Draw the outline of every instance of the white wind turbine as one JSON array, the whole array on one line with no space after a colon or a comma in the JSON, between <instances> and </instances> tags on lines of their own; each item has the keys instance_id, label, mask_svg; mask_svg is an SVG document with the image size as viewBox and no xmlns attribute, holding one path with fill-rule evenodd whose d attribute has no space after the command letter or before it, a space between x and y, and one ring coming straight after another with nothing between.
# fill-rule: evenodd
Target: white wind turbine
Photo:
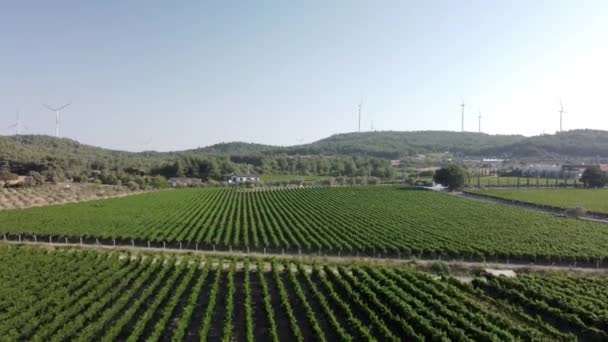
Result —
<instances>
[{"instance_id":1,"label":"white wind turbine","mask_svg":"<svg viewBox=\"0 0 608 342\"><path fill-rule=\"evenodd\" d=\"M56 108L51 107L45 104L43 104L43 106L50 110L55 112L56 114L56 123L55 136L58 137L59 137L60 114L60 111L65 108L71 105L71 102L60 107Z\"/></svg>"}]
</instances>

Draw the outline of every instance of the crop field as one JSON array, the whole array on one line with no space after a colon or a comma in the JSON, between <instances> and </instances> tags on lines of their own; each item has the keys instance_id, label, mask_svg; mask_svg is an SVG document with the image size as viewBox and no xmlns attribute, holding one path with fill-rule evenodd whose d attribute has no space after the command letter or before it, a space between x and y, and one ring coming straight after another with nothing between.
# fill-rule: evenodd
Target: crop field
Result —
<instances>
[{"instance_id":1,"label":"crop field","mask_svg":"<svg viewBox=\"0 0 608 342\"><path fill-rule=\"evenodd\" d=\"M316 253L320 250L325 254L359 254L409 257L414 256L462 258L479 260L485 258L556 262L582 261L595 264L608 255L608 229L602 224L562 218L501 205L474 201L441 193L392 187L343 187L337 188L293 189L247 191L231 188L189 189L152 193L122 198L58 206L4 211L0 212L0 233L13 237L17 234L38 234L38 238L51 235L57 239L83 237L87 238L137 240L141 246L148 241L169 243L174 247L181 241L185 248L213 249L248 248L258 251L266 248L275 252Z\"/></svg>"},{"instance_id":2,"label":"crop field","mask_svg":"<svg viewBox=\"0 0 608 342\"><path fill-rule=\"evenodd\" d=\"M532 315L537 315L551 321L563 331L569 331L576 334L584 340L603 341L608 340L608 280L604 278L580 278L549 276L537 276L531 275L510 279L499 277L489 277L488 281L474 281L475 286L486 294L511 305L519 306Z\"/></svg>"},{"instance_id":3,"label":"crop field","mask_svg":"<svg viewBox=\"0 0 608 342\"><path fill-rule=\"evenodd\" d=\"M538 177L507 177L485 176L479 177L472 176L468 177L465 177L465 185L469 187L475 187L479 186L484 187L527 187L532 188L537 187L541 187L545 188L550 187L579 187L583 185L580 182L574 179L544 178Z\"/></svg>"},{"instance_id":4,"label":"crop field","mask_svg":"<svg viewBox=\"0 0 608 342\"><path fill-rule=\"evenodd\" d=\"M370 341L524 341L532 340L555 341L574 340L578 337L606 338L605 310L608 280L600 278L573 280L550 276L537 280L492 280L487 284L480 281L476 288L458 282L452 278L441 278L409 268L361 265L304 264L296 261L251 259L222 259L166 254L133 254L70 250L47 251L34 248L14 248L0 246L0 261L4 267L0 277L0 335L4 340L63 341L117 341L161 341L339 341L363 340ZM527 291L542 294L544 298L526 303L510 292ZM572 297L552 309L541 304L562 293ZM586 329L570 334L568 326L582 327L582 323ZM557 328L549 323L553 317L559 317ZM569 305L578 304L578 311L568 311ZM597 305L597 316L590 315L593 305ZM568 284L566 289L556 289L562 284Z\"/></svg>"},{"instance_id":5,"label":"crop field","mask_svg":"<svg viewBox=\"0 0 608 342\"><path fill-rule=\"evenodd\" d=\"M69 183L63 183L61 184L47 184L31 188L0 188L0 209L7 209L22 208L51 205L86 201L124 196L139 193L141 191L133 191L123 186L115 186L91 184Z\"/></svg>"},{"instance_id":6,"label":"crop field","mask_svg":"<svg viewBox=\"0 0 608 342\"><path fill-rule=\"evenodd\" d=\"M495 190L484 190L476 191L476 193L512 200L528 203L558 207L566 209L580 207L595 212L608 214L608 190L604 189L533 189L515 190L497 189Z\"/></svg>"}]
</instances>

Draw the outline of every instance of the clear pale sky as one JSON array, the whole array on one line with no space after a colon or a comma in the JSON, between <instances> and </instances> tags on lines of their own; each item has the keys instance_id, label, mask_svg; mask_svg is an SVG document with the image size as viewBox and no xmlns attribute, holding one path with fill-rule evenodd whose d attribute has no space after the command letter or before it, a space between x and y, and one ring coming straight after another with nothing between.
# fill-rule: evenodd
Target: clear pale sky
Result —
<instances>
[{"instance_id":1,"label":"clear pale sky","mask_svg":"<svg viewBox=\"0 0 608 342\"><path fill-rule=\"evenodd\" d=\"M608 130L608 1L355 1L7 1L0 3L0 121L3 134L9 134L19 108L26 134L54 134L54 114L42 107L43 102L55 107L71 100L73 104L62 113L61 135L90 144L125 150L176 150L236 140L281 145L309 142L337 133L357 130L357 104L363 96L362 128L369 131L372 120L375 130L460 130L460 98L466 102L465 130L477 131L477 114L481 109L483 132L532 135L555 132L559 127L559 98L565 105L564 129L589 128Z\"/></svg>"}]
</instances>

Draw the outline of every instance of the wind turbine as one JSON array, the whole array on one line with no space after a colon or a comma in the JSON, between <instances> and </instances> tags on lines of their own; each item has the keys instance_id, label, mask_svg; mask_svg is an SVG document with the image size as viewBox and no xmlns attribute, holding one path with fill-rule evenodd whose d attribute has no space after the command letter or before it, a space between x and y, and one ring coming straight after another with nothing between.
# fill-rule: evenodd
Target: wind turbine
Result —
<instances>
[{"instance_id":1,"label":"wind turbine","mask_svg":"<svg viewBox=\"0 0 608 342\"><path fill-rule=\"evenodd\" d=\"M149 138L149 139L142 143L141 142L141 146L145 149L141 152L150 151L150 144L152 140L152 138Z\"/></svg>"},{"instance_id":2,"label":"wind turbine","mask_svg":"<svg viewBox=\"0 0 608 342\"><path fill-rule=\"evenodd\" d=\"M358 106L358 132L361 132L361 122L362 108L362 104L363 98L361 98L361 100Z\"/></svg>"},{"instance_id":3,"label":"wind turbine","mask_svg":"<svg viewBox=\"0 0 608 342\"><path fill-rule=\"evenodd\" d=\"M46 104L43 104L43 106L50 110L55 112L56 114L56 125L55 136L58 137L59 137L59 131L60 115L60 111L65 108L71 105L71 102L60 107L56 108L51 107Z\"/></svg>"},{"instance_id":4,"label":"wind turbine","mask_svg":"<svg viewBox=\"0 0 608 342\"><path fill-rule=\"evenodd\" d=\"M16 132L16 136L18 136L20 133L20 119L19 112L17 109L17 119L16 123L8 127L9 129L14 128L15 128Z\"/></svg>"},{"instance_id":5,"label":"wind turbine","mask_svg":"<svg viewBox=\"0 0 608 342\"><path fill-rule=\"evenodd\" d=\"M479 111L478 122L478 132L481 133L481 120L482 118L481 111Z\"/></svg>"},{"instance_id":6,"label":"wind turbine","mask_svg":"<svg viewBox=\"0 0 608 342\"><path fill-rule=\"evenodd\" d=\"M461 132L465 133L464 132L464 116L465 104L464 99L462 99L461 108L462 108L461 113Z\"/></svg>"},{"instance_id":7,"label":"wind turbine","mask_svg":"<svg viewBox=\"0 0 608 342\"><path fill-rule=\"evenodd\" d=\"M560 110L558 111L560 114L560 130L558 131L562 132L563 126L563 114L568 113L564 111L564 109L563 104L561 98L560 101Z\"/></svg>"}]
</instances>

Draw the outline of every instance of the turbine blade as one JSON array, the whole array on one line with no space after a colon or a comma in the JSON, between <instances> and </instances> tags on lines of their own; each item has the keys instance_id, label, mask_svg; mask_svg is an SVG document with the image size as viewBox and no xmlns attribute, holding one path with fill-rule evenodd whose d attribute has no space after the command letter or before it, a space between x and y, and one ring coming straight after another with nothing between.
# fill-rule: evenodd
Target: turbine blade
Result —
<instances>
[{"instance_id":1,"label":"turbine blade","mask_svg":"<svg viewBox=\"0 0 608 342\"><path fill-rule=\"evenodd\" d=\"M71 101L70 103L68 103L64 105L57 109L57 111L59 111L71 105Z\"/></svg>"}]
</instances>

